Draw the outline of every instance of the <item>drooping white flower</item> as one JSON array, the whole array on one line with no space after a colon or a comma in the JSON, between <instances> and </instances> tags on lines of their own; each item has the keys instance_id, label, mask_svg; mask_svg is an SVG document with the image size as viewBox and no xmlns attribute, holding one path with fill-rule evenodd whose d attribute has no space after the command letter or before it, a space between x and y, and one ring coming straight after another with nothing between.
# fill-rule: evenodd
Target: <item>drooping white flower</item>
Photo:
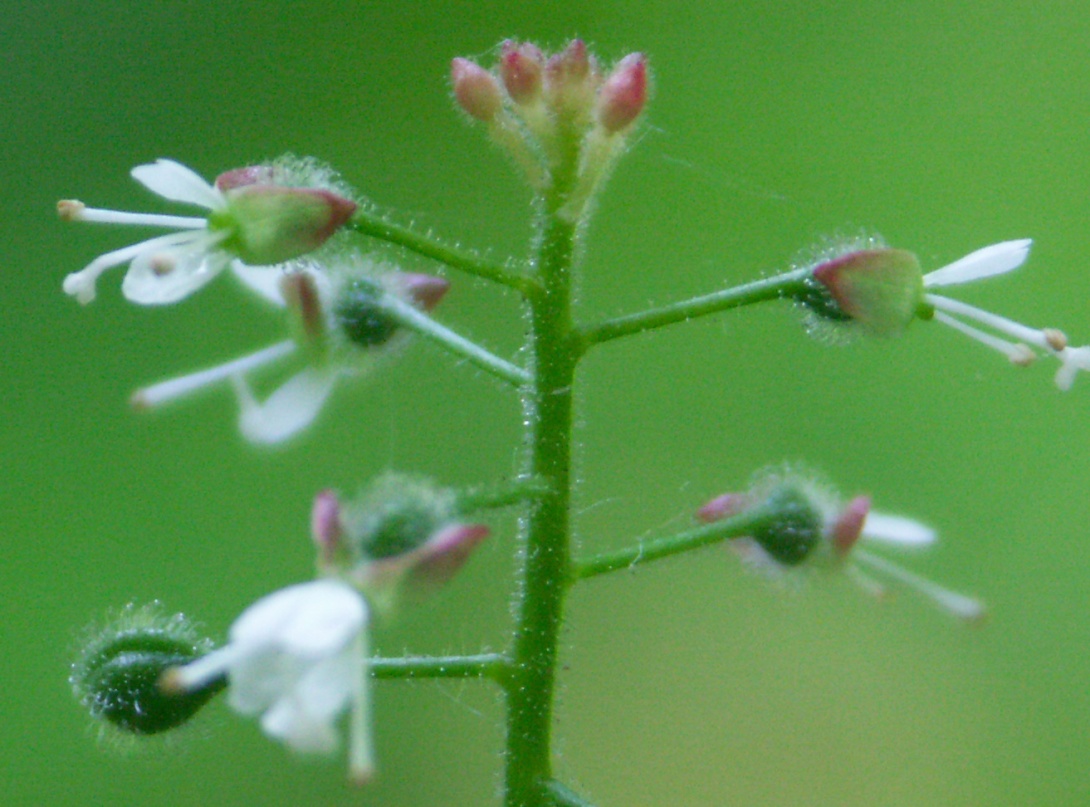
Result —
<instances>
[{"instance_id":1,"label":"drooping white flower","mask_svg":"<svg viewBox=\"0 0 1090 807\"><path fill-rule=\"evenodd\" d=\"M363 783L373 774L368 675L368 607L362 596L347 584L327 579L294 585L265 596L247 608L230 627L228 644L193 662L170 671L162 684L167 690L186 691L201 688L224 676L228 678L230 707L246 716L260 716L262 731L296 751L307 753L330 753L338 747L337 721L347 711L349 727L349 770L352 780Z\"/></svg>"},{"instance_id":2,"label":"drooping white flower","mask_svg":"<svg viewBox=\"0 0 1090 807\"><path fill-rule=\"evenodd\" d=\"M701 521L711 522L760 507L767 507L781 514L751 536L732 539L728 544L747 564L772 577L782 578L801 567L819 567L842 571L872 595L883 595L887 588L860 568L866 567L915 590L952 615L972 622L983 618L987 610L979 600L952 591L910 572L861 546L878 543L903 549L925 548L936 541L936 532L929 527L910 518L871 512L869 497L859 496L844 504L829 490L809 477L790 470L776 470L763 474L748 492L723 494L704 505L696 514Z\"/></svg>"},{"instance_id":3,"label":"drooping white flower","mask_svg":"<svg viewBox=\"0 0 1090 807\"><path fill-rule=\"evenodd\" d=\"M1090 347L1069 348L1065 333L1055 328L1036 329L946 296L931 290L977 281L1007 273L1020 267L1027 259L1032 243L1028 238L997 243L977 250L946 266L923 275L913 253L874 243L867 248L851 250L822 261L813 268L813 278L826 287L835 302L835 311L821 308L820 300L803 300L804 305L817 309L821 316L852 320L871 332L881 335L898 334L916 318L938 321L1001 353L1016 365L1029 365L1041 354L1054 356L1061 364L1054 380L1061 390L1069 389L1078 370L1090 370Z\"/></svg>"},{"instance_id":4,"label":"drooping white flower","mask_svg":"<svg viewBox=\"0 0 1090 807\"><path fill-rule=\"evenodd\" d=\"M299 433L315 419L339 380L367 372L383 354L396 347L404 331L384 307L390 305L431 310L440 300L450 284L438 277L392 272L372 278L358 271L374 267L358 267L334 280L318 266L297 262L287 268L245 266L236 261L233 268L239 279L255 293L288 312L294 337L215 367L145 387L134 394L131 401L136 408L152 408L217 384L230 383L239 405L239 430L251 443L277 444ZM254 392L248 379L260 369L292 359L302 359L303 366L261 401Z\"/></svg>"},{"instance_id":5,"label":"drooping white flower","mask_svg":"<svg viewBox=\"0 0 1090 807\"><path fill-rule=\"evenodd\" d=\"M85 305L94 299L96 279L109 268L130 264L121 289L131 302L147 305L169 304L182 299L204 286L238 258L250 265L268 265L280 263L310 252L326 241L355 211L355 203L325 188L284 186L275 166L260 166L226 172L211 185L192 170L172 160L164 159L132 169L132 176L152 192L168 200L206 209L208 215L191 217L128 212L91 208L76 200L61 200L57 209L63 220L160 227L178 231L171 234L159 236L101 255L80 271L67 275L63 290Z\"/></svg>"}]
</instances>

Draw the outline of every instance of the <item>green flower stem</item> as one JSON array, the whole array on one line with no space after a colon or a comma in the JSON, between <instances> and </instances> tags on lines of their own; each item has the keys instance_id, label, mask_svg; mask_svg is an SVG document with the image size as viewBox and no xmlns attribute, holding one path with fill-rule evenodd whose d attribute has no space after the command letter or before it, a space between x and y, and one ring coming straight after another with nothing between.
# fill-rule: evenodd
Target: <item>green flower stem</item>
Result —
<instances>
[{"instance_id":1,"label":"green flower stem","mask_svg":"<svg viewBox=\"0 0 1090 807\"><path fill-rule=\"evenodd\" d=\"M444 347L449 351L466 359L474 365L513 386L519 388L529 383L531 378L527 371L496 356L475 343L446 328L418 309L392 295L386 295L382 302L383 308L403 325Z\"/></svg>"},{"instance_id":2,"label":"green flower stem","mask_svg":"<svg viewBox=\"0 0 1090 807\"><path fill-rule=\"evenodd\" d=\"M488 678L501 683L505 680L508 669L508 659L501 654L487 653L478 655L427 657L408 656L393 658L377 658L370 661L371 676L376 679L420 679L453 678L457 679L478 678Z\"/></svg>"},{"instance_id":3,"label":"green flower stem","mask_svg":"<svg viewBox=\"0 0 1090 807\"><path fill-rule=\"evenodd\" d=\"M343 227L359 234L397 245L463 272L502 284L525 294L534 284L532 279L523 274L509 270L505 266L486 261L471 253L448 246L431 237L422 235L411 229L386 221L383 217L360 208Z\"/></svg>"},{"instance_id":4,"label":"green flower stem","mask_svg":"<svg viewBox=\"0 0 1090 807\"><path fill-rule=\"evenodd\" d=\"M572 343L571 278L579 223L566 220L561 211L575 180L578 140L565 160L558 161L549 175L552 185L541 201L534 265L540 286L526 296L530 317L529 347L535 378L523 391L528 466L525 472L546 482L549 490L531 503L523 523L521 583L511 655L513 662L507 695L505 774L506 807L539 807L554 803L544 790L552 777L551 746L555 684L563 603L570 577L570 521L572 474L573 383L578 355Z\"/></svg>"},{"instance_id":5,"label":"green flower stem","mask_svg":"<svg viewBox=\"0 0 1090 807\"><path fill-rule=\"evenodd\" d=\"M534 477L523 477L515 480L477 486L458 492L456 500L456 507L459 512L466 515L485 510L498 509L516 504L520 504L539 498L550 491L549 483Z\"/></svg>"},{"instance_id":6,"label":"green flower stem","mask_svg":"<svg viewBox=\"0 0 1090 807\"><path fill-rule=\"evenodd\" d=\"M810 269L802 269L670 304L663 307L627 315L603 322L576 328L575 336L580 352L584 352L592 346L616 339L661 328L734 308L771 300L781 299L806 294L809 288Z\"/></svg>"},{"instance_id":7,"label":"green flower stem","mask_svg":"<svg viewBox=\"0 0 1090 807\"><path fill-rule=\"evenodd\" d=\"M620 570L633 568L646 563L720 542L726 539L743 537L768 524L783 518L785 514L773 507L758 507L746 512L670 536L644 542L619 550L600 554L573 564L572 573L573 580L582 580Z\"/></svg>"}]
</instances>

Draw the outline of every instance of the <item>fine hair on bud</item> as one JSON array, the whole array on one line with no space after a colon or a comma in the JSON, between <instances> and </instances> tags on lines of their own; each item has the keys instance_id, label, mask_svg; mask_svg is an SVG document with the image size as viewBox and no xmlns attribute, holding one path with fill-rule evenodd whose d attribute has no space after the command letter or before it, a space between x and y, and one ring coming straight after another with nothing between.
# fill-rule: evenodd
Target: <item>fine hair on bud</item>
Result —
<instances>
[{"instance_id":1,"label":"fine hair on bud","mask_svg":"<svg viewBox=\"0 0 1090 807\"><path fill-rule=\"evenodd\" d=\"M69 680L76 698L98 724L102 738L141 737L161 734L184 724L206 703L226 685L226 679L219 679L198 690L177 694L162 689L161 680L167 670L189 663L212 651L214 643L200 635L192 623L182 614L166 614L157 601L143 606L127 605L101 625L88 627L77 656L71 667Z\"/></svg>"},{"instance_id":2,"label":"fine hair on bud","mask_svg":"<svg viewBox=\"0 0 1090 807\"><path fill-rule=\"evenodd\" d=\"M812 278L807 284L805 294L793 297L796 307L802 315L804 328L808 335L827 345L845 345L853 342L858 335L857 329L852 327L851 317L843 312L826 287ZM790 271L812 269L824 263L856 251L882 249L888 246L879 234L861 231L854 234L837 234L820 238L816 243L798 252L791 262Z\"/></svg>"},{"instance_id":3,"label":"fine hair on bud","mask_svg":"<svg viewBox=\"0 0 1090 807\"><path fill-rule=\"evenodd\" d=\"M454 519L456 513L454 493L423 477L389 471L375 480L356 497L345 504L343 516L346 533L355 553L360 561L373 561L405 554L423 545L435 533Z\"/></svg>"}]
</instances>

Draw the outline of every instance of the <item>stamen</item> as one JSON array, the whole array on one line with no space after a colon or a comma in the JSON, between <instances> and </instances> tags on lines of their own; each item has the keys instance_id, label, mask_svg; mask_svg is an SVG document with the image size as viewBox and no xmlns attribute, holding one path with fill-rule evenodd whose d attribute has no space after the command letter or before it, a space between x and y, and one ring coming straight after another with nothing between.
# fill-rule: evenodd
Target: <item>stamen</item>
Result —
<instances>
[{"instance_id":1,"label":"stamen","mask_svg":"<svg viewBox=\"0 0 1090 807\"><path fill-rule=\"evenodd\" d=\"M239 376L289 355L297 348L294 340L287 340L218 366L177 378L168 380L136 391L130 399L130 404L136 409L147 409L192 393L235 376Z\"/></svg>"},{"instance_id":2,"label":"stamen","mask_svg":"<svg viewBox=\"0 0 1090 807\"><path fill-rule=\"evenodd\" d=\"M369 671L365 661L369 652L365 632L361 631L355 643L361 668L354 676L351 709L349 719L349 777L354 784L362 786L368 783L374 775L374 764L370 722L370 690Z\"/></svg>"},{"instance_id":3,"label":"stamen","mask_svg":"<svg viewBox=\"0 0 1090 807\"><path fill-rule=\"evenodd\" d=\"M924 294L924 300L935 308L948 313L965 317L1041 349L1048 349L1049 345L1043 331L1029 327L992 313L950 298L932 294Z\"/></svg>"},{"instance_id":4,"label":"stamen","mask_svg":"<svg viewBox=\"0 0 1090 807\"><path fill-rule=\"evenodd\" d=\"M77 200L60 200L57 204L57 210L59 218L63 221L80 221L86 206L81 202Z\"/></svg>"},{"instance_id":5,"label":"stamen","mask_svg":"<svg viewBox=\"0 0 1090 807\"><path fill-rule=\"evenodd\" d=\"M240 654L236 647L229 644L184 666L170 668L165 671L159 682L160 689L168 693L182 693L199 688L227 673L231 665Z\"/></svg>"},{"instance_id":6,"label":"stamen","mask_svg":"<svg viewBox=\"0 0 1090 807\"><path fill-rule=\"evenodd\" d=\"M62 220L101 223L138 225L170 228L171 229L205 229L208 223L206 219L201 217L186 217L173 215L138 213L86 207L83 203L76 200L62 200L57 205L58 213Z\"/></svg>"},{"instance_id":7,"label":"stamen","mask_svg":"<svg viewBox=\"0 0 1090 807\"><path fill-rule=\"evenodd\" d=\"M886 574L925 595L941 608L953 615L968 621L980 621L986 616L986 608L979 600L954 592L902 568L880 557L861 550L856 550L853 556L859 561Z\"/></svg>"},{"instance_id":8,"label":"stamen","mask_svg":"<svg viewBox=\"0 0 1090 807\"><path fill-rule=\"evenodd\" d=\"M980 330L964 323L937 310L933 317L938 321L952 327L975 340L1004 354L1014 364L1018 366L1027 366L1035 360L1036 356L1030 348L1024 344L1009 342L993 335Z\"/></svg>"},{"instance_id":9,"label":"stamen","mask_svg":"<svg viewBox=\"0 0 1090 807\"><path fill-rule=\"evenodd\" d=\"M1052 328L1047 328L1042 331L1045 338L1047 345L1053 350L1057 352L1063 351L1067 347L1068 341L1066 335L1060 330Z\"/></svg>"},{"instance_id":10,"label":"stamen","mask_svg":"<svg viewBox=\"0 0 1090 807\"><path fill-rule=\"evenodd\" d=\"M158 277L163 277L174 271L176 263L172 256L163 254L153 256L150 260L151 271Z\"/></svg>"}]
</instances>

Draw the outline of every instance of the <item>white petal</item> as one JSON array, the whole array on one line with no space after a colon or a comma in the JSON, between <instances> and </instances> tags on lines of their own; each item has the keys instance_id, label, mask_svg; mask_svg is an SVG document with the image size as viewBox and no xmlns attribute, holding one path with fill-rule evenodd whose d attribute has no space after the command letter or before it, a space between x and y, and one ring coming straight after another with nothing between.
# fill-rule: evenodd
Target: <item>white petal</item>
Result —
<instances>
[{"instance_id":1,"label":"white petal","mask_svg":"<svg viewBox=\"0 0 1090 807\"><path fill-rule=\"evenodd\" d=\"M172 246L144 250L134 259L122 283L122 293L129 301L144 305L163 305L178 302L201 288L219 274L230 260L228 256L215 250L215 244L222 237L203 231L175 234L180 240L183 235L188 239Z\"/></svg>"},{"instance_id":2,"label":"white petal","mask_svg":"<svg viewBox=\"0 0 1090 807\"><path fill-rule=\"evenodd\" d=\"M81 270L70 274L64 279L63 288L66 294L75 296L82 305L94 300L96 279L106 270L133 260L144 253L173 248L180 244L191 243L195 236L192 232L186 231L156 237L101 255Z\"/></svg>"},{"instance_id":3,"label":"white petal","mask_svg":"<svg viewBox=\"0 0 1090 807\"><path fill-rule=\"evenodd\" d=\"M320 580L287 587L260 599L244 611L230 628L230 641L242 644L259 644L272 643L296 655L326 656L343 647L366 623L366 607L360 594L346 584L330 580Z\"/></svg>"},{"instance_id":4,"label":"white petal","mask_svg":"<svg viewBox=\"0 0 1090 807\"><path fill-rule=\"evenodd\" d=\"M229 702L232 708L242 714L255 715L264 711L294 689L298 681L306 672L308 661L282 652L273 646L261 645L256 646L233 642L228 647L238 648L239 658L232 666L229 672L230 691Z\"/></svg>"},{"instance_id":5,"label":"white petal","mask_svg":"<svg viewBox=\"0 0 1090 807\"><path fill-rule=\"evenodd\" d=\"M279 307L284 307L286 303L281 290L281 282L286 272L279 266L251 266L236 259L231 262L230 267L232 274L246 287L261 297Z\"/></svg>"},{"instance_id":6,"label":"white petal","mask_svg":"<svg viewBox=\"0 0 1090 807\"><path fill-rule=\"evenodd\" d=\"M1079 370L1090 371L1090 346L1083 346L1078 348L1067 347L1055 354L1062 364L1055 375L1055 383L1060 390L1065 391L1070 389Z\"/></svg>"},{"instance_id":7,"label":"white petal","mask_svg":"<svg viewBox=\"0 0 1090 807\"><path fill-rule=\"evenodd\" d=\"M311 718L332 720L346 707L355 690L355 682L363 673L362 659L353 652L356 646L354 642L349 642L338 654L311 665L295 686L294 693L296 700Z\"/></svg>"},{"instance_id":8,"label":"white petal","mask_svg":"<svg viewBox=\"0 0 1090 807\"><path fill-rule=\"evenodd\" d=\"M240 430L245 438L255 443L274 444L290 438L312 422L324 404L333 388L337 373L330 369L307 368L295 375L274 392L263 402L257 402L243 377L235 376L234 381L240 408Z\"/></svg>"},{"instance_id":9,"label":"white petal","mask_svg":"<svg viewBox=\"0 0 1090 807\"><path fill-rule=\"evenodd\" d=\"M935 542L937 534L933 529L917 521L901 516L883 514L871 511L867 516L862 529L862 536L867 540L904 546L926 546Z\"/></svg>"},{"instance_id":10,"label":"white petal","mask_svg":"<svg viewBox=\"0 0 1090 807\"><path fill-rule=\"evenodd\" d=\"M153 192L169 200L192 204L210 209L217 209L223 207L225 203L222 193L189 168L169 159L159 159L153 164L140 165L131 170L131 176Z\"/></svg>"},{"instance_id":11,"label":"white petal","mask_svg":"<svg viewBox=\"0 0 1090 807\"><path fill-rule=\"evenodd\" d=\"M855 559L868 565L911 587L928 598L938 606L952 615L968 621L978 621L986 615L986 608L982 602L974 598L950 590L892 563L885 559L857 549L854 555Z\"/></svg>"},{"instance_id":12,"label":"white petal","mask_svg":"<svg viewBox=\"0 0 1090 807\"><path fill-rule=\"evenodd\" d=\"M286 697L276 702L263 716L261 722L262 728L270 737L282 741L294 750L303 753L329 753L336 749L338 740L332 720L315 719L304 711L294 698Z\"/></svg>"},{"instance_id":13,"label":"white petal","mask_svg":"<svg viewBox=\"0 0 1090 807\"><path fill-rule=\"evenodd\" d=\"M1019 239L995 244L976 251L946 266L924 276L924 286L928 288L938 286L953 285L972 281L1012 271L1022 265L1028 256L1032 243L1032 239Z\"/></svg>"}]
</instances>

